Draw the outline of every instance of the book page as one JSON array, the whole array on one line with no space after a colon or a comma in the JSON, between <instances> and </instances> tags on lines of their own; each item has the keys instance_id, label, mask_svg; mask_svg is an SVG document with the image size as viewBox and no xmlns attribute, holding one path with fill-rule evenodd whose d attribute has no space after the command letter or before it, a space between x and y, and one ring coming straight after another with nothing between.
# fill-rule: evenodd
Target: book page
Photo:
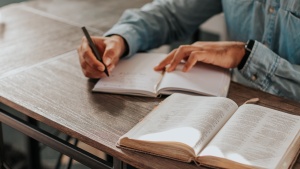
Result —
<instances>
[{"instance_id":1,"label":"book page","mask_svg":"<svg viewBox=\"0 0 300 169\"><path fill-rule=\"evenodd\" d=\"M240 107L237 111L208 145L200 154L199 160L205 156L214 156L227 159L241 163L246 165L267 168L276 168L279 162L284 155L286 151L300 131L300 117L295 115L288 114L257 105L247 105L247 104Z\"/></svg>"},{"instance_id":2,"label":"book page","mask_svg":"<svg viewBox=\"0 0 300 169\"><path fill-rule=\"evenodd\" d=\"M139 123L125 135L122 137L127 137L131 139L158 142L178 142L189 146L195 150L195 155L199 152L226 122L238 107L235 102L229 99L221 97L210 97L186 95L176 93L178 94L173 94L167 98L155 109L150 113Z\"/></svg>"},{"instance_id":3,"label":"book page","mask_svg":"<svg viewBox=\"0 0 300 169\"><path fill-rule=\"evenodd\" d=\"M162 73L158 72L153 69L159 62L165 58L166 54L140 53L129 58L123 59L119 61L119 63L111 73L109 77L105 77L99 80L92 91L115 93L124 94L143 95L156 96L156 87L162 77Z\"/></svg>"},{"instance_id":4,"label":"book page","mask_svg":"<svg viewBox=\"0 0 300 169\"><path fill-rule=\"evenodd\" d=\"M168 94L176 92L187 93L194 93L202 95L206 95L219 96L226 97L227 95L230 82L230 74L228 69L226 69L202 63L198 63L188 72L182 72L183 64L178 65L175 71L171 72L165 72L164 77L159 85L159 93Z\"/></svg>"}]
</instances>

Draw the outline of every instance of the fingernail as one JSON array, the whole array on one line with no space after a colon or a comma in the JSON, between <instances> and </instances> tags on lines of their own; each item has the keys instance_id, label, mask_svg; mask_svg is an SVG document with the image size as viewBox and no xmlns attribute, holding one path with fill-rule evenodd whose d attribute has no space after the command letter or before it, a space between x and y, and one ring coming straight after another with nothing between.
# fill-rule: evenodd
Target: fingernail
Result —
<instances>
[{"instance_id":1,"label":"fingernail","mask_svg":"<svg viewBox=\"0 0 300 169\"><path fill-rule=\"evenodd\" d=\"M111 65L108 70L111 72L115 67L115 65Z\"/></svg>"},{"instance_id":2,"label":"fingernail","mask_svg":"<svg viewBox=\"0 0 300 169\"><path fill-rule=\"evenodd\" d=\"M171 72L172 70L170 66L168 69L167 67L167 72Z\"/></svg>"},{"instance_id":3,"label":"fingernail","mask_svg":"<svg viewBox=\"0 0 300 169\"><path fill-rule=\"evenodd\" d=\"M106 66L107 65L110 65L112 60L110 59L112 58L107 58L105 61Z\"/></svg>"},{"instance_id":4,"label":"fingernail","mask_svg":"<svg viewBox=\"0 0 300 169\"><path fill-rule=\"evenodd\" d=\"M102 66L99 66L97 69L100 71L104 71Z\"/></svg>"}]
</instances>

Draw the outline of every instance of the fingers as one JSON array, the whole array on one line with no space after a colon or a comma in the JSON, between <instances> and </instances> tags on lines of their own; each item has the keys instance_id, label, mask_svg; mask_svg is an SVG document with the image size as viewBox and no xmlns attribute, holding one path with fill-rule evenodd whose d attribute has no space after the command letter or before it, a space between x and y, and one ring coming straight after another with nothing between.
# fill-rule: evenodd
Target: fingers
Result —
<instances>
[{"instance_id":1,"label":"fingers","mask_svg":"<svg viewBox=\"0 0 300 169\"><path fill-rule=\"evenodd\" d=\"M101 78L105 76L104 69L105 68L103 64L97 60L90 47L89 46L87 39L84 37L82 39L81 45L77 48L78 56L79 54L79 59L83 74L87 77L92 78ZM97 41L97 46L99 46L98 42ZM94 38L92 38L95 43Z\"/></svg>"},{"instance_id":2,"label":"fingers","mask_svg":"<svg viewBox=\"0 0 300 169\"><path fill-rule=\"evenodd\" d=\"M176 49L173 50L173 51L169 53L165 59L161 61L158 65L154 67L154 70L159 71L160 71L164 70L167 65L170 64L173 59L175 52L176 54Z\"/></svg>"},{"instance_id":3,"label":"fingers","mask_svg":"<svg viewBox=\"0 0 300 169\"><path fill-rule=\"evenodd\" d=\"M185 72L189 71L197 62L197 61L202 59L203 58L200 58L204 56L200 54L205 52L198 51L194 51L196 52L192 52L190 55L190 56L186 62L182 71Z\"/></svg>"},{"instance_id":4,"label":"fingers","mask_svg":"<svg viewBox=\"0 0 300 169\"><path fill-rule=\"evenodd\" d=\"M173 59L170 64L170 65L167 70L169 72L173 71L182 60L190 56L190 53L193 51L200 51L203 49L200 47L188 45L183 45L179 47L176 51L173 57Z\"/></svg>"},{"instance_id":5,"label":"fingers","mask_svg":"<svg viewBox=\"0 0 300 169\"><path fill-rule=\"evenodd\" d=\"M80 63L82 70L82 71L86 77L93 78L99 78L104 77L106 76L104 72L105 68L104 64L103 64L96 58L88 44L87 39L83 36L81 45L77 48L77 50L79 57ZM107 37L91 37L97 48L98 49L103 61L106 65L107 68L109 72L112 71L115 66L119 60L120 57L122 53L120 45L123 45L117 41L115 38Z\"/></svg>"},{"instance_id":6,"label":"fingers","mask_svg":"<svg viewBox=\"0 0 300 169\"><path fill-rule=\"evenodd\" d=\"M189 71L197 62L201 62L209 64L213 64L215 58L217 54L217 52L213 51L208 52L206 51L192 51L190 55L184 66L183 70L181 71L185 72Z\"/></svg>"},{"instance_id":7,"label":"fingers","mask_svg":"<svg viewBox=\"0 0 300 169\"><path fill-rule=\"evenodd\" d=\"M112 63L116 63L119 59L124 53L126 49L125 41L122 37L117 35L114 35L108 38L104 41L105 45L106 45L104 54L103 55L103 59L104 63L108 66L112 64Z\"/></svg>"},{"instance_id":8,"label":"fingers","mask_svg":"<svg viewBox=\"0 0 300 169\"><path fill-rule=\"evenodd\" d=\"M79 59L83 74L87 77L92 78L101 78L106 76L106 74L102 71L98 71L100 70L95 69L88 64L83 57L83 55L79 55ZM79 49L78 51L80 51Z\"/></svg>"},{"instance_id":9,"label":"fingers","mask_svg":"<svg viewBox=\"0 0 300 169\"><path fill-rule=\"evenodd\" d=\"M237 66L244 55L244 42L234 42L224 41L222 42L196 42L191 45L183 45L176 49L171 52L161 63L154 68L156 70L162 70L167 67L167 72L174 71L179 63L183 60L187 60L183 69L184 72L188 71L198 62L202 62L214 65L225 68L233 68Z\"/></svg>"},{"instance_id":10,"label":"fingers","mask_svg":"<svg viewBox=\"0 0 300 169\"><path fill-rule=\"evenodd\" d=\"M108 65L107 66L111 65L112 61L116 59L114 58L119 58L120 56L120 50L116 48L116 44L113 42L109 43L108 43L104 52L103 57L104 64Z\"/></svg>"},{"instance_id":11,"label":"fingers","mask_svg":"<svg viewBox=\"0 0 300 169\"><path fill-rule=\"evenodd\" d=\"M167 54L169 55L155 67L154 70L158 71L163 70L169 65L169 67L165 70L169 72L170 72L174 70L180 62L188 57L192 51L200 51L203 49L200 47L188 45L183 45L178 48L179 49L174 49L171 53Z\"/></svg>"},{"instance_id":12,"label":"fingers","mask_svg":"<svg viewBox=\"0 0 300 169\"><path fill-rule=\"evenodd\" d=\"M232 64L236 62L233 56L231 55L227 55L227 50L207 50L203 51L192 51L187 61L186 62L182 71L186 72L190 70L197 62L200 62L217 66L225 68L231 68L235 66Z\"/></svg>"},{"instance_id":13,"label":"fingers","mask_svg":"<svg viewBox=\"0 0 300 169\"><path fill-rule=\"evenodd\" d=\"M100 71L104 71L105 68L103 64L99 61L98 60L93 53L90 47L86 38L83 38L81 47L82 53L81 53L83 58L88 65L94 69ZM99 43L102 41L97 41L96 43L99 50L100 47L98 46L103 46L100 48L104 48L104 44L103 43ZM101 54L102 52L100 51L99 53ZM94 38L92 38L93 40L94 42Z\"/></svg>"}]
</instances>

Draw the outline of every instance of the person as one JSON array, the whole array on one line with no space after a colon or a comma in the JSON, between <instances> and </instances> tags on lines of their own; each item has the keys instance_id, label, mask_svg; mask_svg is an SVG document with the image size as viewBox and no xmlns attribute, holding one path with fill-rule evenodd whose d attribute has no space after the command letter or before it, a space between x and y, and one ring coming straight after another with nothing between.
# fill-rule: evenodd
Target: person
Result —
<instances>
[{"instance_id":1,"label":"person","mask_svg":"<svg viewBox=\"0 0 300 169\"><path fill-rule=\"evenodd\" d=\"M224 13L229 37L230 41L210 42L204 42L200 41L192 44L180 46L169 53L165 59L153 69L158 71L166 68L167 71L173 71L181 60L187 61L182 71L189 71L196 62L203 62L234 70L233 71L232 79L245 85L256 88L269 93L300 101L300 6L300 0L287 0L283 1L273 0L196 0L155 0L145 5L140 9L130 9L125 11L119 21L101 37L93 37L93 40L103 55L103 60L111 73L121 57L129 57L139 51L145 51L191 36L200 26L204 22L215 14ZM101 78L105 76L104 71L104 65L98 62L88 46L87 40L83 37L81 45L77 48L81 65L84 75L90 78Z\"/></svg>"}]
</instances>

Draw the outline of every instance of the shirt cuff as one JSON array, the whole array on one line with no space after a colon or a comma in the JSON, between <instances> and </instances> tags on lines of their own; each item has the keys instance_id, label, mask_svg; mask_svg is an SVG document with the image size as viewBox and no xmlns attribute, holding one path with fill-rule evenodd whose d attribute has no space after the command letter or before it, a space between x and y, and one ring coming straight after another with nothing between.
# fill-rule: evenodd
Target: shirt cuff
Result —
<instances>
[{"instance_id":1,"label":"shirt cuff","mask_svg":"<svg viewBox=\"0 0 300 169\"><path fill-rule=\"evenodd\" d=\"M252 51L247 61L244 66L240 71L245 78L250 80L253 84L259 88L264 91L266 91L270 85L271 81L271 78L274 74L277 68L280 59L278 55L277 55L263 44L257 41L255 41L255 43L252 49Z\"/></svg>"},{"instance_id":2,"label":"shirt cuff","mask_svg":"<svg viewBox=\"0 0 300 169\"><path fill-rule=\"evenodd\" d=\"M139 49L139 37L138 37L136 32L131 26L124 24L120 25L118 25L112 28L103 35L105 36L118 35L122 37L123 37L126 42L128 46L128 52L126 56L123 57L129 57L135 54Z\"/></svg>"}]
</instances>

